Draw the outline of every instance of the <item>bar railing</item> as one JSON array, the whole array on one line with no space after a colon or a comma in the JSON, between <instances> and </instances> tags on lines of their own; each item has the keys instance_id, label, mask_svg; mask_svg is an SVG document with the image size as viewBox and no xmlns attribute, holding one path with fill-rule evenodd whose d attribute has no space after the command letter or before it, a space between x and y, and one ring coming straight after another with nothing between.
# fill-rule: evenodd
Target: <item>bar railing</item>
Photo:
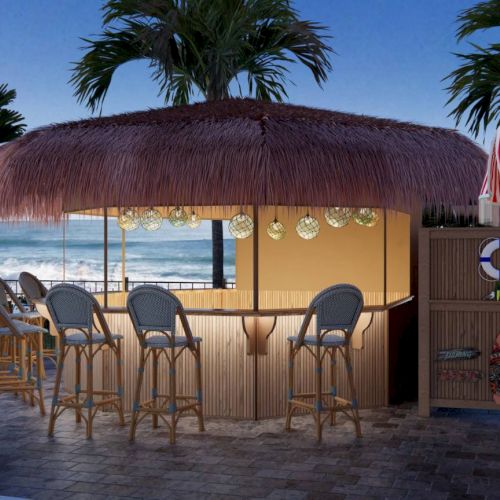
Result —
<instances>
[{"instance_id":1,"label":"bar railing","mask_svg":"<svg viewBox=\"0 0 500 500\"><path fill-rule=\"evenodd\" d=\"M146 280L142 281L133 281L125 279L125 291L129 291L138 286L146 284L151 284L163 287L169 290L187 290L212 289L212 282L206 281L150 281ZM41 279L42 283L49 289L57 284L64 283L73 284L81 287L92 293L100 293L104 292L104 280L45 280ZM118 292L122 291L122 280L110 280L108 283L108 292ZM17 280L6 280L17 295L23 295L22 290ZM225 289L235 289L235 282L229 281L225 285Z\"/></svg>"}]
</instances>

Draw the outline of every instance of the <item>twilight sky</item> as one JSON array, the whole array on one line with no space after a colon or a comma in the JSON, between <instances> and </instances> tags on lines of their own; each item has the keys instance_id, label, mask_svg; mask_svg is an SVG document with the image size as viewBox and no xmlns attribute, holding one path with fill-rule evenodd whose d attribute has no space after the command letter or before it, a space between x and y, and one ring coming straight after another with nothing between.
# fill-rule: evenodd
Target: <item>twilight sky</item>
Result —
<instances>
[{"instance_id":1,"label":"twilight sky","mask_svg":"<svg viewBox=\"0 0 500 500\"><path fill-rule=\"evenodd\" d=\"M447 96L441 79L457 66L457 61L452 52L468 50L465 43L457 45L454 38L456 14L476 2L467 0L296 0L295 5L304 17L328 25L334 38L332 44L337 53L333 60L334 70L323 89L318 88L306 70L297 65L291 67L292 77L296 85L289 88L290 102L344 111L374 115L438 126L454 127L453 119L447 117L450 108L445 107ZM79 37L100 33L102 0L0 0L0 82L6 82L19 92L15 107L23 114L30 129L45 124L90 116L89 112L73 98L73 89L68 85L71 63L81 57ZM116 73L103 108L103 115L160 106L164 100L157 95L157 85L150 80L146 62L135 62L124 67ZM486 136L480 135L477 140L488 147L493 133L491 127ZM473 37L476 43L482 43L498 33Z\"/></svg>"}]
</instances>

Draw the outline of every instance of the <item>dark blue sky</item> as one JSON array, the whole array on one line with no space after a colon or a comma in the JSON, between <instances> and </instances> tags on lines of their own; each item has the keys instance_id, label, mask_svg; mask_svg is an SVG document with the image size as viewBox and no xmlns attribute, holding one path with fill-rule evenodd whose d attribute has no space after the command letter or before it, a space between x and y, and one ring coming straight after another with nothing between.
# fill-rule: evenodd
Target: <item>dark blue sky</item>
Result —
<instances>
[{"instance_id":1,"label":"dark blue sky","mask_svg":"<svg viewBox=\"0 0 500 500\"><path fill-rule=\"evenodd\" d=\"M333 58L334 70L323 89L318 88L306 70L297 65L290 67L295 85L289 88L290 102L345 111L375 115L439 126L454 127L454 122L448 117L449 109L445 107L447 96L441 79L456 67L457 61L452 52L467 49L466 44L457 45L454 37L456 16L459 11L476 3L469 0L297 0L295 4L304 17L328 25L334 38L332 43L337 55ZM68 85L71 63L81 56L79 37L99 33L101 23L100 0L1 0L0 23L0 81L7 82L19 92L15 107L23 113L30 128L50 123L89 116L89 112L75 101L72 88ZM157 95L157 85L150 81L146 63L138 62L128 65L117 72L103 108L103 114L108 114L159 106L164 102ZM491 34L475 36L474 41L480 43L492 38ZM492 129L485 137L488 148ZM482 134L478 139L481 144L485 138Z\"/></svg>"}]
</instances>

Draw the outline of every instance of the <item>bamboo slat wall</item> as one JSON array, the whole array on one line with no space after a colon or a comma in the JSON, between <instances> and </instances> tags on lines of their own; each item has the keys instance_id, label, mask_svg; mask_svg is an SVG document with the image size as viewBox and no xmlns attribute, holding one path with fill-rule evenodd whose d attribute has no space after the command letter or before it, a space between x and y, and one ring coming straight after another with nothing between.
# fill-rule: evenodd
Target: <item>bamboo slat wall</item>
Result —
<instances>
[{"instance_id":1,"label":"bamboo slat wall","mask_svg":"<svg viewBox=\"0 0 500 500\"><path fill-rule=\"evenodd\" d=\"M489 357L496 336L500 331L500 302L483 300L494 288L494 282L482 280L478 271L481 243L486 239L500 237L500 230L491 228L422 229L420 233L419 264L419 414L429 416L431 407L452 407L500 409L493 401L488 383ZM481 352L476 359L466 360L437 361L438 350L473 347ZM476 382L440 380L440 371L451 370L477 370L482 378ZM493 254L493 264L500 269L500 255Z\"/></svg>"},{"instance_id":2,"label":"bamboo slat wall","mask_svg":"<svg viewBox=\"0 0 500 500\"><path fill-rule=\"evenodd\" d=\"M302 316L278 316L276 328L269 338L268 355L259 355L256 363L254 356L247 355L247 342L240 317L220 316L190 316L189 320L194 334L202 337L202 362L204 393L204 411L206 415L250 419L255 417L256 405L258 418L283 416L285 412L287 385L287 337L296 334L302 321ZM363 349L353 349L353 362L360 406L365 408L385 405L387 400L386 359L387 311L375 312L371 325L364 334ZM137 372L139 352L138 342L127 314L111 313L105 315L112 331L124 335L123 347L125 408L130 411ZM314 367L311 356L304 350L297 364L296 373L298 384L297 390L313 391ZM188 391L194 392L194 369L192 357L183 355L177 369L179 392ZM95 384L102 384L103 374L108 386L115 383L115 373L105 353L102 361L95 364ZM74 382L74 365L69 359L65 366L64 382L67 389L72 389ZM346 389L345 371L339 356L339 395L343 394ZM151 390L151 368L145 372L145 382L143 388L143 399L148 398ZM197 300L202 294L183 292L191 297L189 307L206 307L203 301ZM160 364L161 376L160 390L165 392L167 379L165 364ZM329 370L325 370L325 388L328 384L326 377ZM113 300L119 303L120 299L117 294ZM310 327L312 333L314 326L313 321Z\"/></svg>"},{"instance_id":3,"label":"bamboo slat wall","mask_svg":"<svg viewBox=\"0 0 500 500\"><path fill-rule=\"evenodd\" d=\"M192 290L174 291L175 295L179 297L185 308L232 309L252 309L253 290L226 289L222 290L202 289L199 290ZM260 290L259 295L259 305L263 309L307 308L318 291L276 290ZM382 306L384 302L384 296L383 292L364 291L363 294L365 306ZM108 307L124 307L126 303L126 293L118 292L110 292L108 296ZM397 291L387 292L387 303L397 302L409 296L408 290ZM97 294L97 299L103 304L102 294Z\"/></svg>"}]
</instances>

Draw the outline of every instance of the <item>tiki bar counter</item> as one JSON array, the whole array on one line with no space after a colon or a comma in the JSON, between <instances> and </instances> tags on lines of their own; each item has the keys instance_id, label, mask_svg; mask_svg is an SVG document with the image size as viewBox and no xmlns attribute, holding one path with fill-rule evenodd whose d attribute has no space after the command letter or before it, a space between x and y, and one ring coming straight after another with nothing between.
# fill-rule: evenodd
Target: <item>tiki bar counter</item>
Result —
<instances>
[{"instance_id":1,"label":"tiki bar counter","mask_svg":"<svg viewBox=\"0 0 500 500\"><path fill-rule=\"evenodd\" d=\"M242 100L227 100L59 124L36 130L0 149L0 217L56 222L73 213L86 214L103 226L105 283L107 279L107 226L119 222L124 236L145 213L150 229L161 222L197 224L199 220L229 220L231 233L236 239L236 287L229 289L198 289L174 291L184 306L193 334L203 339L201 345L204 413L208 416L223 416L250 419L284 416L287 400L288 337L297 334L310 301L320 290L338 283L352 283L363 292L364 308L352 337L353 369L360 408L383 406L389 402L391 370L399 356L390 338L397 338L405 324L401 319L416 293L413 266L416 261L416 235L423 206L465 206L477 195L487 159L483 151L457 132L388 120L288 105ZM139 359L139 344L126 308L127 292L112 292L106 289L97 296L112 331L122 334L125 409L131 409ZM311 355L303 348L296 372L297 391L312 392L315 374ZM94 385L104 389L115 384L110 358L106 350L94 365ZM178 391L193 392L195 376L181 355L177 367ZM74 358L65 361L64 386L74 387ZM338 393L346 390L346 371L339 366ZM144 394L151 392L151 374L145 372ZM123 236L123 279L126 274L126 244ZM161 376L160 390L165 391L166 377ZM314 316L309 328L314 330Z\"/></svg>"}]
</instances>

